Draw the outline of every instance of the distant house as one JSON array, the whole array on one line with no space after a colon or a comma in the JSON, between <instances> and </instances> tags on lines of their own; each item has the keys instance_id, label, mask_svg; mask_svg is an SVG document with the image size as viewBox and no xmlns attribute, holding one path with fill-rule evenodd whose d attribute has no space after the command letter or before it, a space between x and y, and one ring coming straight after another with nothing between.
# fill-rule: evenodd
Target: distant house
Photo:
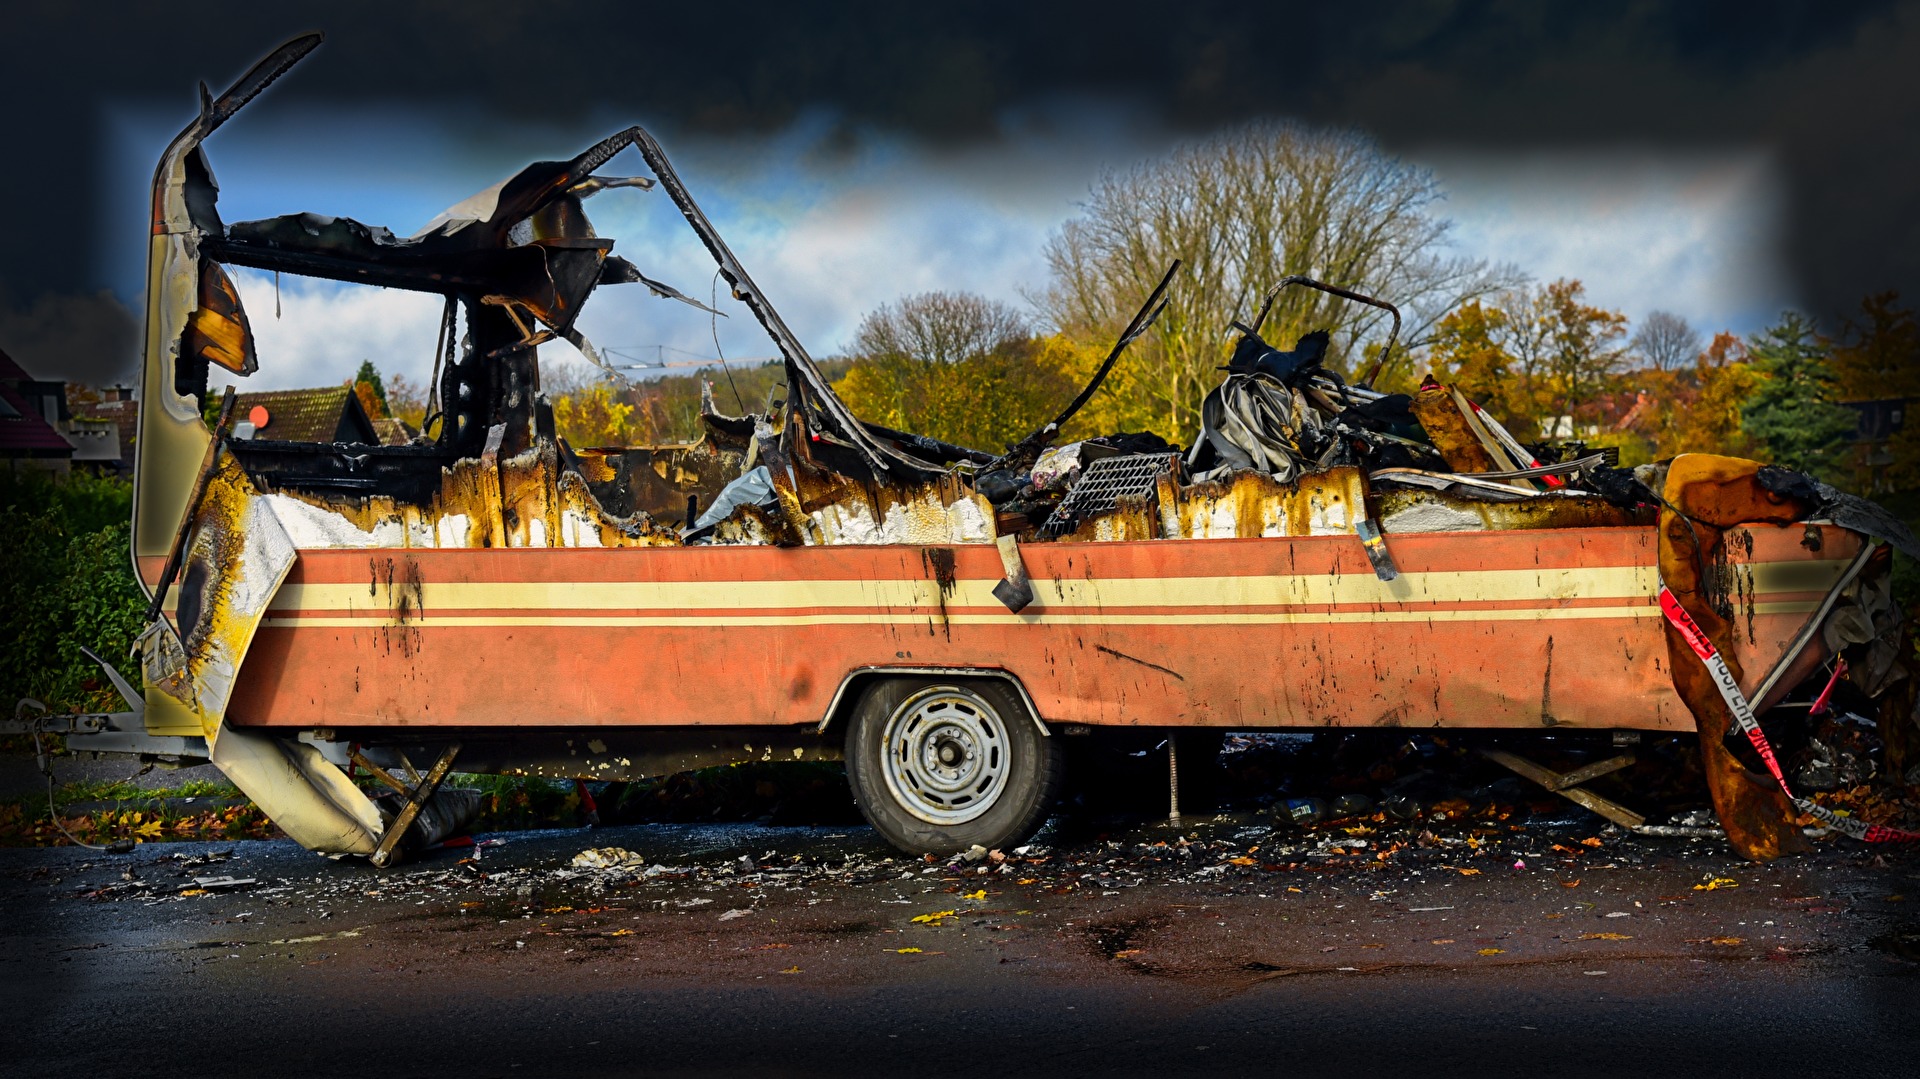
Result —
<instances>
[{"instance_id":1,"label":"distant house","mask_svg":"<svg viewBox=\"0 0 1920 1079\"><path fill-rule=\"evenodd\" d=\"M125 473L131 472L134 459L134 445L138 422L138 404L128 387L112 386L100 391L97 399L92 399L92 391L69 386L66 397L71 416L66 433L75 448L74 465L86 464L98 471Z\"/></svg>"},{"instance_id":2,"label":"distant house","mask_svg":"<svg viewBox=\"0 0 1920 1079\"><path fill-rule=\"evenodd\" d=\"M63 382L33 379L4 352L0 350L0 459L7 468L29 467L58 472L70 471L76 447L60 431L69 419Z\"/></svg>"},{"instance_id":3,"label":"distant house","mask_svg":"<svg viewBox=\"0 0 1920 1079\"><path fill-rule=\"evenodd\" d=\"M1883 399L1842 402L1843 406L1853 411L1857 417L1857 425L1853 437L1853 465L1856 487L1870 494L1892 489L1888 478L1891 466L1895 463L1894 438L1903 431L1908 412L1920 399L1912 397L1896 397Z\"/></svg>"},{"instance_id":4,"label":"distant house","mask_svg":"<svg viewBox=\"0 0 1920 1079\"><path fill-rule=\"evenodd\" d=\"M349 386L238 393L234 413L235 437L280 441L377 445L384 443L377 428Z\"/></svg>"},{"instance_id":5,"label":"distant house","mask_svg":"<svg viewBox=\"0 0 1920 1079\"><path fill-rule=\"evenodd\" d=\"M1843 406L1854 411L1858 418L1853 440L1857 442L1884 443L1903 429L1907 411L1919 399L1906 397L1843 402Z\"/></svg>"}]
</instances>

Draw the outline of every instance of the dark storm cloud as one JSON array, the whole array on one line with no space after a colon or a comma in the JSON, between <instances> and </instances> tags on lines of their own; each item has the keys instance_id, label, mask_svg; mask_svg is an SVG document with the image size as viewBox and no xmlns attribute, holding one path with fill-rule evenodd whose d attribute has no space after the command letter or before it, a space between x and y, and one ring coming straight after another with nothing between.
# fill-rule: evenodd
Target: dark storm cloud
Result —
<instances>
[{"instance_id":1,"label":"dark storm cloud","mask_svg":"<svg viewBox=\"0 0 1920 1079\"><path fill-rule=\"evenodd\" d=\"M107 289L90 293L43 291L31 296L15 297L0 289L0 347L29 372L99 386L118 384L132 385L138 376L140 325L135 313Z\"/></svg>"},{"instance_id":2,"label":"dark storm cloud","mask_svg":"<svg viewBox=\"0 0 1920 1079\"><path fill-rule=\"evenodd\" d=\"M1396 5L1183 6L905 5L764 8L751 5L532 4L152 5L104 14L96 4L15 8L1 77L14 151L0 181L11 224L0 232L0 279L24 308L40 293L90 295L105 285L91 220L107 103L176 103L185 120L197 78L218 90L272 45L305 28L326 30L329 43L253 108L253 120L310 106L454 105L508 122L580 127L589 113L730 132L771 131L811 105L836 108L851 120L947 141L989 136L1004 109L1061 95L1132 100L1190 131L1252 116L1283 115L1362 127L1396 147L1444 145L1456 150L1770 148L1789 182L1788 263L1807 305L1829 315L1884 287L1920 298L1920 26L1920 4L1682 4L1582 5L1423 3Z\"/></svg>"}]
</instances>

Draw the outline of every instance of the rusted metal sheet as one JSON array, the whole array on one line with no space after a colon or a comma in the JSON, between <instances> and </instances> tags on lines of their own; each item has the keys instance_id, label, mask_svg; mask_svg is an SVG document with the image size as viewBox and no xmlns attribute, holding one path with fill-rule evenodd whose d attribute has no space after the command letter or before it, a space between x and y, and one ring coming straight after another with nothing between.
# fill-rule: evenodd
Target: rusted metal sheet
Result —
<instances>
[{"instance_id":1,"label":"rusted metal sheet","mask_svg":"<svg viewBox=\"0 0 1920 1079\"><path fill-rule=\"evenodd\" d=\"M1163 499L1160 506L1164 536L1197 539L1222 538L1294 537L1351 534L1357 521L1367 516L1365 482L1359 468L1348 466L1300 476L1293 483L1280 483L1260 472L1238 472L1225 479L1180 487L1172 500Z\"/></svg>"},{"instance_id":2,"label":"rusted metal sheet","mask_svg":"<svg viewBox=\"0 0 1920 1079\"><path fill-rule=\"evenodd\" d=\"M1400 579L1378 582L1355 537L1027 545L1022 551L1036 600L1016 616L991 595L1004 570L993 547L955 546L947 582L917 546L396 552L393 567L365 552L305 551L263 626L234 707L251 724L448 726L785 724L818 718L848 669L938 663L1008 670L1022 680L1047 721L1109 725L1611 727L1686 730L1693 721L1673 692L1658 614L1652 528L1394 537ZM1757 632L1780 636L1846 562L1813 554L1784 535L1757 536L1752 570ZM683 673L725 671L725 688Z\"/></svg>"},{"instance_id":3,"label":"rusted metal sheet","mask_svg":"<svg viewBox=\"0 0 1920 1079\"><path fill-rule=\"evenodd\" d=\"M1760 538L1750 521L1786 526L1802 518L1813 508L1767 491L1754 481L1760 466L1754 462L1697 453L1676 458L1667 471L1660 528L1659 568L1662 579L1720 651L1744 690L1758 678L1747 670L1753 653L1743 656L1734 650L1743 636L1753 643L1760 638L1754 629L1740 635L1735 622L1739 614L1758 621L1763 602L1771 609L1775 598L1760 599L1754 579L1734 570L1714 572L1715 565L1729 565L1728 529L1736 529L1742 554ZM1703 765L1716 811L1736 851L1759 862L1808 849L1807 840L1793 824L1794 812L1783 791L1741 766L1725 742L1734 722L1706 667L1696 662L1678 627L1664 626L1674 685L1698 724ZM1785 640L1793 635L1791 630L1768 632L1768 640ZM1782 527L1766 538L1777 542L1791 530Z\"/></svg>"},{"instance_id":4,"label":"rusted metal sheet","mask_svg":"<svg viewBox=\"0 0 1920 1079\"><path fill-rule=\"evenodd\" d=\"M182 349L183 357L216 364L239 375L251 375L259 368L251 330L235 284L218 263L203 259L200 271L199 305L189 321Z\"/></svg>"},{"instance_id":5,"label":"rusted metal sheet","mask_svg":"<svg viewBox=\"0 0 1920 1079\"><path fill-rule=\"evenodd\" d=\"M268 604L296 559L293 542L232 457L221 455L207 480L185 544L172 618L180 648L152 685L202 717L204 734L212 744L226 710L232 686Z\"/></svg>"},{"instance_id":6,"label":"rusted metal sheet","mask_svg":"<svg viewBox=\"0 0 1920 1079\"><path fill-rule=\"evenodd\" d=\"M1456 402L1452 390L1435 382L1421 387L1414 396L1411 407L1429 438L1451 469L1457 472L1473 473L1494 471L1498 467L1479 438L1470 427L1468 419Z\"/></svg>"}]
</instances>

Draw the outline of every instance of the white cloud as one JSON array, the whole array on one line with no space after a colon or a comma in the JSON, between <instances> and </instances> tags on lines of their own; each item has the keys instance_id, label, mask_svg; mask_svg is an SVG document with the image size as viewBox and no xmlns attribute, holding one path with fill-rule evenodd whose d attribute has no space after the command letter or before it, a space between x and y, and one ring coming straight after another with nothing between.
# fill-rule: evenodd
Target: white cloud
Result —
<instances>
[{"instance_id":1,"label":"white cloud","mask_svg":"<svg viewBox=\"0 0 1920 1079\"><path fill-rule=\"evenodd\" d=\"M682 177L758 284L816 356L844 349L864 312L903 295L933 289L966 290L1023 306L1022 292L1045 284L1044 243L1102 172L1165 149L1171 136L1137 111L1060 103L1009 116L998 140L948 149L871 131L840 132L831 117L812 115L771 139L718 139L663 132ZM1705 330L1751 330L1791 302L1778 254L1779 180L1764 157L1733 152L1687 156L1597 152L1549 154L1411 153L1410 159L1432 166L1451 197L1440 209L1455 220L1458 253L1514 263L1537 278L1579 277L1592 301L1640 318L1655 307L1675 311ZM273 275L235 271L259 342L262 370L246 384L258 388L335 384L347 378L363 359L423 381L430 372L441 302L434 296L284 277L279 286L280 317L274 317ZM501 178L497 151L453 153L376 170L372 185L398 185L388 197L361 191L338 199L301 180L304 201L262 195L290 165L241 144L221 150L238 158L223 173L233 206L347 212L409 232L428 216L420 207L446 205ZM720 321L631 285L597 291L579 325L597 345L634 355L713 356L715 332L730 359L769 358L775 350L749 312L721 291L718 305L732 317ZM705 301L714 264L663 193L618 190L587 205L599 230L644 271ZM389 130L367 153L405 157L407 141ZM548 362L583 362L564 344L546 348ZM549 132L534 157L566 151ZM609 169L639 171L630 153ZM533 138L524 132L498 141L517 145ZM445 148L444 131L428 143Z\"/></svg>"},{"instance_id":2,"label":"white cloud","mask_svg":"<svg viewBox=\"0 0 1920 1079\"><path fill-rule=\"evenodd\" d=\"M213 386L232 384L243 390L303 388L342 384L354 374L363 360L371 360L382 373L401 373L423 385L429 379L444 300L434 295L285 276L277 284L273 273L230 267L254 334L260 369L251 377L237 378L215 367Z\"/></svg>"},{"instance_id":3,"label":"white cloud","mask_svg":"<svg viewBox=\"0 0 1920 1079\"><path fill-rule=\"evenodd\" d=\"M1782 197L1780 179L1765 156L1748 153L1669 155L1588 152L1504 156L1437 154L1425 157L1451 196L1443 209L1455 222L1455 242L1462 252L1516 264L1537 279L1578 278L1586 284L1589 302L1622 310L1635 320L1658 308L1678 313L1706 332L1753 330L1794 302L1781 258Z\"/></svg>"},{"instance_id":4,"label":"white cloud","mask_svg":"<svg viewBox=\"0 0 1920 1079\"><path fill-rule=\"evenodd\" d=\"M683 150L666 140L685 180L740 260L809 350L823 356L844 349L865 312L904 295L933 290L965 290L1024 308L1023 291L1045 284L1044 244L1050 231L1067 219L1103 167L1124 164L1147 146L1165 144L1154 125L1138 124L1130 139L1117 137L1112 122L1064 125L1048 114L1011 117L1003 141L959 149L935 148L865 132L846 156L823 161L815 151L830 131L803 138L791 132L767 146L690 139ZM589 208L601 233L620 237L618 251L649 272L705 300L714 264L660 193L623 194L598 198ZM610 304L604 291L583 316L581 326L595 341L660 345L713 355L710 320L633 304ZM722 307L733 317L721 326L720 340L729 355L770 355L770 345L744 309Z\"/></svg>"}]
</instances>

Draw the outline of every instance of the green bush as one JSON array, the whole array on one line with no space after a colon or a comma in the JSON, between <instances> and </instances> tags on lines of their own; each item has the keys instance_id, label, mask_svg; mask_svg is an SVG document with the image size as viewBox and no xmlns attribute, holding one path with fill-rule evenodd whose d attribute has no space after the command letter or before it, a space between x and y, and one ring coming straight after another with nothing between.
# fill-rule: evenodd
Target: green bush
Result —
<instances>
[{"instance_id":1,"label":"green bush","mask_svg":"<svg viewBox=\"0 0 1920 1079\"><path fill-rule=\"evenodd\" d=\"M0 596L5 644L0 647L0 704L10 712L18 698L32 696L61 711L122 708L106 677L78 650L83 645L120 666L142 626L143 602L129 559L131 486L122 479L77 473L56 480L38 471L0 472Z\"/></svg>"}]
</instances>

